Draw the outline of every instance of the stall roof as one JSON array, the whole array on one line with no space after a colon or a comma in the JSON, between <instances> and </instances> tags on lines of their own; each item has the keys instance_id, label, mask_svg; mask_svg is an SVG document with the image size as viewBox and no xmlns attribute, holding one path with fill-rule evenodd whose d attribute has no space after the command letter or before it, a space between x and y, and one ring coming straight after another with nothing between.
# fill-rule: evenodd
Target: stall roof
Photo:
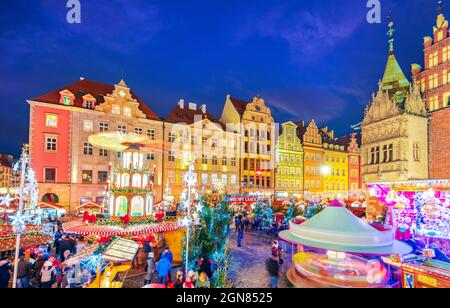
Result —
<instances>
[{"instance_id":1,"label":"stall roof","mask_svg":"<svg viewBox=\"0 0 450 308\"><path fill-rule=\"evenodd\" d=\"M65 209L64 207L55 203L49 202L42 202L38 204L37 207L41 209L48 209L61 210Z\"/></svg>"}]
</instances>

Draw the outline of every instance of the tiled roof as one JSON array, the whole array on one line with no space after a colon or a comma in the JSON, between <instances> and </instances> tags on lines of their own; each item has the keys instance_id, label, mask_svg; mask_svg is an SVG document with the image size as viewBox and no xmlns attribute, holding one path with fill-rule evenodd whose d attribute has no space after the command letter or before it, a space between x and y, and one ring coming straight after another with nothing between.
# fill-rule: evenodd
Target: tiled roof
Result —
<instances>
[{"instance_id":1,"label":"tiled roof","mask_svg":"<svg viewBox=\"0 0 450 308\"><path fill-rule=\"evenodd\" d=\"M71 84L38 97L31 100L35 101L53 104L60 104L60 92L64 90L68 90L75 95L74 106L77 107L82 108L83 100L83 96L89 94L93 96L96 100L96 104L100 104L104 103L104 98L107 94L111 94L114 90L114 85L110 85L106 84L83 79ZM160 120L156 113L151 110L146 103L137 96L131 91L132 97L139 102L139 109L145 114L148 119L156 120Z\"/></svg>"},{"instance_id":2,"label":"tiled roof","mask_svg":"<svg viewBox=\"0 0 450 308\"><path fill-rule=\"evenodd\" d=\"M242 116L245 112L248 104L250 103L239 99L234 98L230 98L230 99L238 113Z\"/></svg>"},{"instance_id":3,"label":"tiled roof","mask_svg":"<svg viewBox=\"0 0 450 308\"><path fill-rule=\"evenodd\" d=\"M348 135L337 139L337 143L346 147L348 147L350 144L352 139L352 135ZM362 135L360 134L355 134L356 140L359 147L361 147L362 141Z\"/></svg>"},{"instance_id":4,"label":"tiled roof","mask_svg":"<svg viewBox=\"0 0 450 308\"><path fill-rule=\"evenodd\" d=\"M188 125L194 124L195 116L200 116L204 119L207 119L212 122L219 124L223 129L224 125L220 121L208 112L204 113L199 109L193 110L187 107L182 109L178 104L167 117L165 120L166 122L175 123L184 123Z\"/></svg>"},{"instance_id":5,"label":"tiled roof","mask_svg":"<svg viewBox=\"0 0 450 308\"><path fill-rule=\"evenodd\" d=\"M305 132L306 134L307 127L306 123L303 121L299 121L295 124L298 126L297 131L297 135L303 143L304 137Z\"/></svg>"}]
</instances>

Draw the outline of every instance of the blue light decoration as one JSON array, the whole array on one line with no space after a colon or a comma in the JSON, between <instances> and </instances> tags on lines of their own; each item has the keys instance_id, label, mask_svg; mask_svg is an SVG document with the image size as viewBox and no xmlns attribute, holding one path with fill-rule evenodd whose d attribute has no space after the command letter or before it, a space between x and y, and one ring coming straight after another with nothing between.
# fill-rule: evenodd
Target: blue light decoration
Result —
<instances>
[{"instance_id":1,"label":"blue light decoration","mask_svg":"<svg viewBox=\"0 0 450 308\"><path fill-rule=\"evenodd\" d=\"M82 270L87 270L94 274L98 272L99 269L102 273L106 267L109 263L105 261L101 255L94 254L89 257L81 262L80 265Z\"/></svg>"}]
</instances>

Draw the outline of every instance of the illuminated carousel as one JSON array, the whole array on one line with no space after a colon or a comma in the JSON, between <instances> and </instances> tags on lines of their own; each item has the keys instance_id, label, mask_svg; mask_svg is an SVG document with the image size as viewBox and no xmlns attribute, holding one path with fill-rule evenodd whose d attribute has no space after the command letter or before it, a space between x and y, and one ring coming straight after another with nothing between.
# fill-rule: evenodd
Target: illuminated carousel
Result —
<instances>
[{"instance_id":1,"label":"illuminated carousel","mask_svg":"<svg viewBox=\"0 0 450 308\"><path fill-rule=\"evenodd\" d=\"M280 238L288 242L298 245L298 252L293 258L294 268L287 273L288 280L295 286L301 288L388 288L394 285L389 276L386 268L381 261L380 256L403 255L410 253L412 249L407 244L394 240L393 232L380 232L348 211L341 202L335 200L319 214L304 223L294 220L290 221L290 229L280 233Z\"/></svg>"},{"instance_id":2,"label":"illuminated carousel","mask_svg":"<svg viewBox=\"0 0 450 308\"><path fill-rule=\"evenodd\" d=\"M120 159L110 163L109 178L105 193L104 210L110 218L97 221L95 215L85 215L82 222L78 220L69 222L64 225L64 232L86 236L140 236L148 234L162 233L179 229L178 224L159 222L154 219L154 192L153 183L156 171L155 166L148 166L143 154L158 148L155 142L150 140L147 136L134 134L123 134L119 132L103 132L89 136L89 142L95 147L119 154Z\"/></svg>"}]
</instances>

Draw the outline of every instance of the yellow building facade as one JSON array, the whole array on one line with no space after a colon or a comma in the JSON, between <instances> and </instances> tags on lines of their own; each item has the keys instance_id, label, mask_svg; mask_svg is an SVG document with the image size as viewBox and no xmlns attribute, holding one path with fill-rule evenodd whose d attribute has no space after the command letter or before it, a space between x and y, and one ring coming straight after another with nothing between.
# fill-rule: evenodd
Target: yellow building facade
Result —
<instances>
[{"instance_id":1,"label":"yellow building facade","mask_svg":"<svg viewBox=\"0 0 450 308\"><path fill-rule=\"evenodd\" d=\"M322 168L322 173L324 177L324 192L335 195L341 193L346 193L349 188L349 176L348 153L345 146L339 144L334 137L334 132L324 128L321 132L323 138L324 158L324 164Z\"/></svg>"},{"instance_id":2,"label":"yellow building facade","mask_svg":"<svg viewBox=\"0 0 450 308\"><path fill-rule=\"evenodd\" d=\"M303 196L304 184L304 155L302 142L297 135L298 126L292 122L286 122L281 125L281 133L278 139L277 148L277 156L276 189L276 198L280 199L293 198L299 198Z\"/></svg>"},{"instance_id":3,"label":"yellow building facade","mask_svg":"<svg viewBox=\"0 0 450 308\"><path fill-rule=\"evenodd\" d=\"M271 111L266 105L264 99L258 96L254 97L251 102L248 102L236 99L227 96L221 119L222 123L227 126L227 131L234 131L239 134L239 147L241 187L240 192L248 194L257 194L269 196L274 195L275 185L275 164L276 160L275 155L276 139L278 134Z\"/></svg>"}]
</instances>

